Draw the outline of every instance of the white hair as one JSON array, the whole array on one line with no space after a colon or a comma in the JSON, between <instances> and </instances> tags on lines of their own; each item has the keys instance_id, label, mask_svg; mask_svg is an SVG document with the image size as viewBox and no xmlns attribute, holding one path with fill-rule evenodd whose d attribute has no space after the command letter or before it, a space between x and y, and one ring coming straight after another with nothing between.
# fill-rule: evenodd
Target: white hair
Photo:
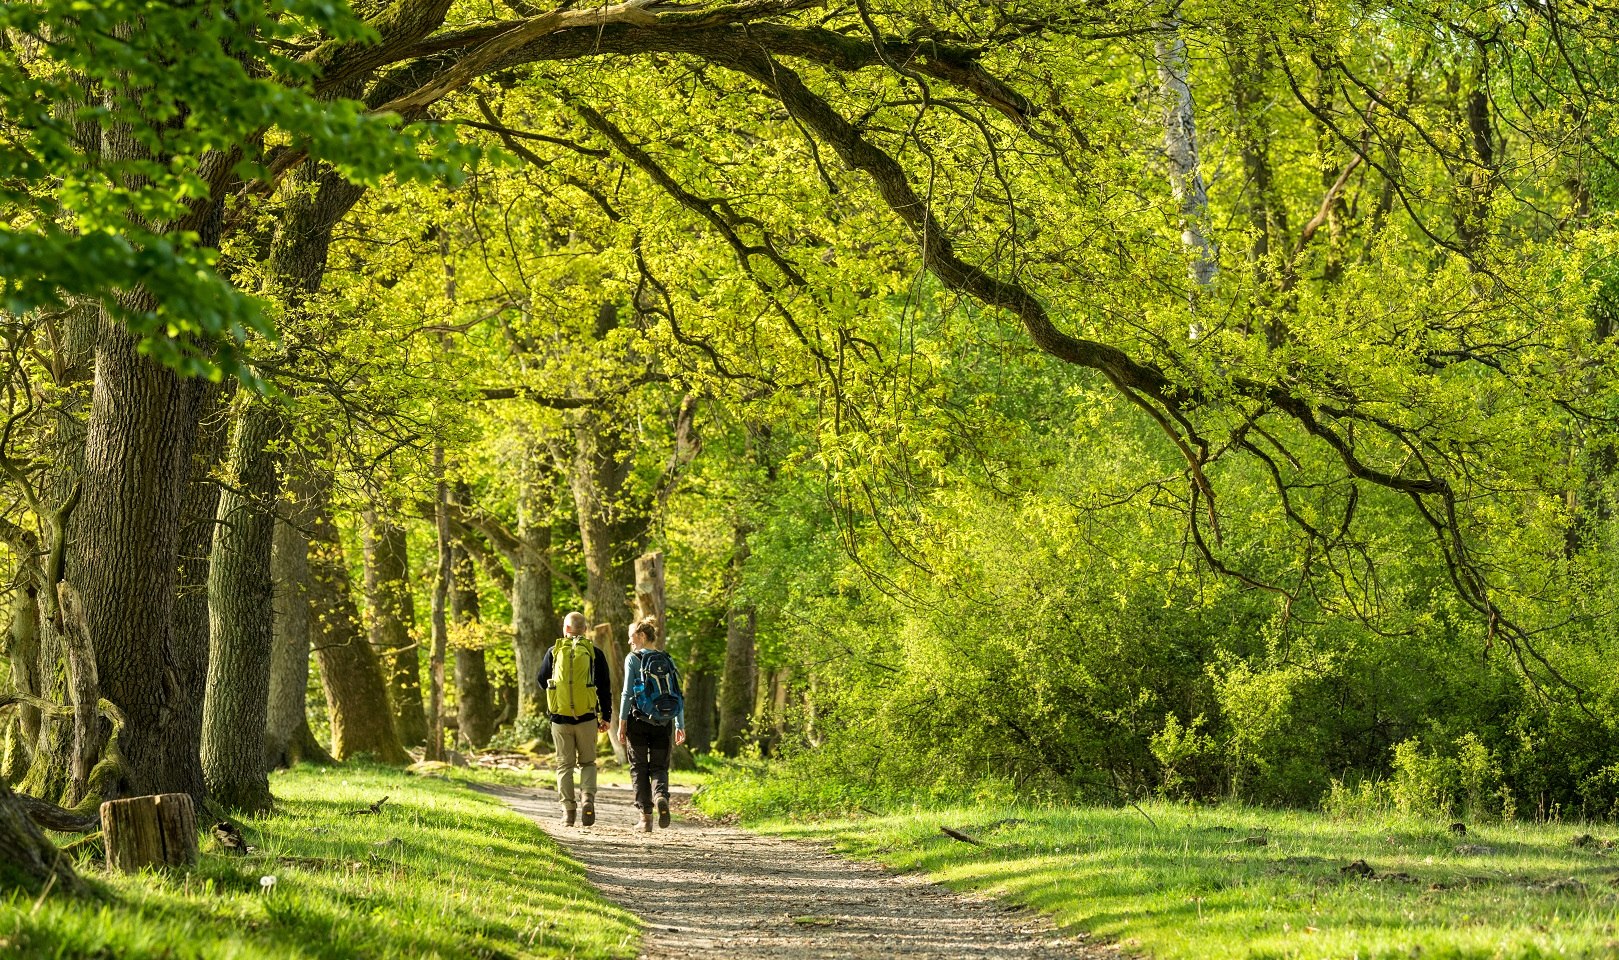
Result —
<instances>
[{"instance_id":1,"label":"white hair","mask_svg":"<svg viewBox=\"0 0 1619 960\"><path fill-rule=\"evenodd\" d=\"M584 634L588 626L588 622L584 614L576 611L568 613L564 619L564 629L566 633L577 636Z\"/></svg>"}]
</instances>

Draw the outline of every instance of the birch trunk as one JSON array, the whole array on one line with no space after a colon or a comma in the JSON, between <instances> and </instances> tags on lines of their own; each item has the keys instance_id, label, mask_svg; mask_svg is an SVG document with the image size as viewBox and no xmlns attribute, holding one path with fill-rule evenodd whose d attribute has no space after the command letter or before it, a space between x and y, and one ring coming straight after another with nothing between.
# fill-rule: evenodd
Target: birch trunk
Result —
<instances>
[{"instance_id":1,"label":"birch trunk","mask_svg":"<svg viewBox=\"0 0 1619 960\"><path fill-rule=\"evenodd\" d=\"M1189 80L1187 48L1177 20L1163 24L1167 35L1154 42L1161 95L1165 104L1164 139L1172 194L1179 207L1182 243L1191 257L1189 270L1193 288L1193 301L1213 283L1217 270L1216 250L1209 236L1208 195L1200 167L1193 98ZM1193 337L1199 332L1194 325Z\"/></svg>"}]
</instances>

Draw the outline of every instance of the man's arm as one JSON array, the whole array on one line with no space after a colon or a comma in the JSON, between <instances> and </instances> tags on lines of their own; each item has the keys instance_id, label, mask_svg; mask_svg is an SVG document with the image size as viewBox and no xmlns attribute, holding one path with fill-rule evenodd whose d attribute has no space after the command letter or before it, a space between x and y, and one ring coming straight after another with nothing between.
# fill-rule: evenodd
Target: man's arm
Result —
<instances>
[{"instance_id":1,"label":"man's arm","mask_svg":"<svg viewBox=\"0 0 1619 960\"><path fill-rule=\"evenodd\" d=\"M542 691L550 681L553 668L552 653L551 649L547 649L543 656L539 668L537 680L538 686Z\"/></svg>"}]
</instances>

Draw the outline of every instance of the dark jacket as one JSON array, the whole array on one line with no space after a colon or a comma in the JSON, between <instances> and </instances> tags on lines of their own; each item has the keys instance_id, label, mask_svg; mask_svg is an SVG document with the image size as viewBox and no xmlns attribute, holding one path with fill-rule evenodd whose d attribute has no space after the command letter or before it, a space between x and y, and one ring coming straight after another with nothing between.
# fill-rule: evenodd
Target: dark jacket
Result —
<instances>
[{"instance_id":1,"label":"dark jacket","mask_svg":"<svg viewBox=\"0 0 1619 960\"><path fill-rule=\"evenodd\" d=\"M576 717L549 714L552 723L573 724L594 720L599 716L604 722L611 722L612 716L611 691L611 678L607 659L601 648L594 648L592 676L598 699L598 712ZM538 683L542 697L552 675L554 642L552 647L547 648L539 668Z\"/></svg>"}]
</instances>

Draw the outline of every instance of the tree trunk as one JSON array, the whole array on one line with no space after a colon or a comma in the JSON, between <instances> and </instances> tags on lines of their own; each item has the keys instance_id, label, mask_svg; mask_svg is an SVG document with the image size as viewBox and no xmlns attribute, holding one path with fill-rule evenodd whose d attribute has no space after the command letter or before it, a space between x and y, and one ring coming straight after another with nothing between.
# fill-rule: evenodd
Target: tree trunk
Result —
<instances>
[{"instance_id":1,"label":"tree trunk","mask_svg":"<svg viewBox=\"0 0 1619 960\"><path fill-rule=\"evenodd\" d=\"M518 694L518 717L538 720L546 715L544 696L538 685L539 664L545 651L561 634L560 620L554 605L551 563L551 516L555 500L554 474L547 470L541 457L531 450L525 457L518 501L518 549L508 558L513 564L512 620ZM549 740L549 724L539 723L542 739Z\"/></svg>"},{"instance_id":2,"label":"tree trunk","mask_svg":"<svg viewBox=\"0 0 1619 960\"><path fill-rule=\"evenodd\" d=\"M431 603L431 623L432 645L430 657L430 694L428 716L429 736L426 754L427 759L442 760L445 754L444 743L445 726L444 711L445 665L448 632L447 609L453 566L450 532L448 489L444 476L444 453L442 445L434 445L433 466L436 480L435 493L435 520L438 561Z\"/></svg>"},{"instance_id":3,"label":"tree trunk","mask_svg":"<svg viewBox=\"0 0 1619 960\"><path fill-rule=\"evenodd\" d=\"M633 563L642 529L626 488L632 464L621 429L598 411L588 411L576 422L574 459L571 480L586 567L586 616L594 624L607 626L605 650L614 672L613 702L617 704L621 688L622 659L620 638L634 617L627 598L633 585ZM615 753L623 763L626 759L615 735L612 739Z\"/></svg>"},{"instance_id":4,"label":"tree trunk","mask_svg":"<svg viewBox=\"0 0 1619 960\"><path fill-rule=\"evenodd\" d=\"M40 670L38 586L29 580L17 592L13 606L7 655L11 666L10 684L14 690L35 697L42 697ZM16 708L16 730L24 758L7 756L7 769L0 774L9 784L27 769L26 755L31 752L39 737L42 719L40 711L36 706L24 703Z\"/></svg>"},{"instance_id":5,"label":"tree trunk","mask_svg":"<svg viewBox=\"0 0 1619 960\"><path fill-rule=\"evenodd\" d=\"M333 759L310 731L307 716L311 616L308 536L313 514L310 501L316 491L306 475L307 466L300 462L291 473L293 495L286 500L290 520L275 523L272 559L275 575L272 658L264 761L268 769L289 766L302 761L329 763ZM292 311L323 284L333 228L361 197L366 188L349 182L328 165L308 160L289 177L279 228L270 245L266 270Z\"/></svg>"},{"instance_id":6,"label":"tree trunk","mask_svg":"<svg viewBox=\"0 0 1619 960\"><path fill-rule=\"evenodd\" d=\"M83 892L84 887L72 868L70 859L62 855L15 801L9 785L0 778L0 891L19 889L35 895L47 887L71 893Z\"/></svg>"},{"instance_id":7,"label":"tree trunk","mask_svg":"<svg viewBox=\"0 0 1619 960\"><path fill-rule=\"evenodd\" d=\"M724 664L720 687L718 729L716 748L723 755L733 757L740 752L751 727L757 689L757 673L755 659L756 612L752 605L738 598L742 568L749 555L748 539L749 527L739 520L734 526L729 591L731 595L726 613L726 643Z\"/></svg>"},{"instance_id":8,"label":"tree trunk","mask_svg":"<svg viewBox=\"0 0 1619 960\"><path fill-rule=\"evenodd\" d=\"M408 746L422 745L427 739L426 718L421 695L419 646L413 638L414 608L410 589L406 531L404 527L368 510L365 523L366 591L370 608L370 639L383 661L385 680L396 725L402 741Z\"/></svg>"},{"instance_id":9,"label":"tree trunk","mask_svg":"<svg viewBox=\"0 0 1619 960\"><path fill-rule=\"evenodd\" d=\"M487 747L495 732L495 717L499 716L499 709L495 708L494 688L489 681L489 669L482 649L459 645L455 650L455 721L461 734L476 751ZM452 547L452 564L455 587L450 593L450 617L457 626L467 630L479 624L478 587L473 560L461 546ZM476 643L479 638L467 638Z\"/></svg>"},{"instance_id":10,"label":"tree trunk","mask_svg":"<svg viewBox=\"0 0 1619 960\"><path fill-rule=\"evenodd\" d=\"M1177 20L1165 24L1169 36L1154 42L1161 93L1165 103L1164 124L1164 142L1169 165L1172 193L1180 208L1182 241L1191 257L1189 271L1193 286L1193 298L1212 284L1217 270L1216 250L1208 235L1209 223L1207 190L1201 174L1192 94L1190 86L1186 45Z\"/></svg>"},{"instance_id":11,"label":"tree trunk","mask_svg":"<svg viewBox=\"0 0 1619 960\"><path fill-rule=\"evenodd\" d=\"M609 665L611 693L610 700L615 715L608 735L616 757L621 764L629 762L627 752L619 742L616 734L617 728L625 722L625 718L617 715L624 680L623 666L627 653L623 645L618 642L610 624L602 623L593 627L592 641L594 646L602 651Z\"/></svg>"},{"instance_id":12,"label":"tree trunk","mask_svg":"<svg viewBox=\"0 0 1619 960\"><path fill-rule=\"evenodd\" d=\"M331 717L333 754L340 761L363 753L383 763L407 763L411 760L399 742L377 658L362 628L340 539L330 511L330 477L317 479L311 527L309 566L311 636Z\"/></svg>"},{"instance_id":13,"label":"tree trunk","mask_svg":"<svg viewBox=\"0 0 1619 960\"><path fill-rule=\"evenodd\" d=\"M779 754L786 739L787 729L787 706L791 680L791 671L787 668L781 668L773 673L770 680L767 712L770 719L770 732L762 744L762 755L767 756L775 756Z\"/></svg>"},{"instance_id":14,"label":"tree trunk","mask_svg":"<svg viewBox=\"0 0 1619 960\"><path fill-rule=\"evenodd\" d=\"M272 563L278 458L271 445L281 430L280 413L251 398L241 406L232 433L229 460L231 482L220 497L208 583L210 638L200 757L210 797L228 809L254 813L270 809L272 802L264 765L274 621Z\"/></svg>"},{"instance_id":15,"label":"tree trunk","mask_svg":"<svg viewBox=\"0 0 1619 960\"><path fill-rule=\"evenodd\" d=\"M714 674L709 668L701 666L692 670L684 690L686 707L686 726L688 743L694 753L706 753L713 747L716 730L717 693Z\"/></svg>"},{"instance_id":16,"label":"tree trunk","mask_svg":"<svg viewBox=\"0 0 1619 960\"><path fill-rule=\"evenodd\" d=\"M197 691L194 698L173 704L190 753L200 758L211 638L209 599L210 565L218 506L223 492L213 475L227 455L230 423L227 400L234 392L231 385L215 385L199 379L194 381L201 394L201 421L196 448L191 460L193 473L188 482L180 548L179 588L175 608L175 631L179 659L188 669L181 686ZM206 788L205 776L197 790Z\"/></svg>"},{"instance_id":17,"label":"tree trunk","mask_svg":"<svg viewBox=\"0 0 1619 960\"><path fill-rule=\"evenodd\" d=\"M498 712L488 677L485 654L481 646L466 646L468 642L479 643L482 638L475 636L481 616L475 566L471 554L457 540L451 548L452 586L449 597L451 620L461 631L461 644L455 648L454 663L457 697L457 716L460 735L475 749L484 749L493 735ZM469 496L466 484L457 484L457 499L460 506L465 507Z\"/></svg>"},{"instance_id":18,"label":"tree trunk","mask_svg":"<svg viewBox=\"0 0 1619 960\"><path fill-rule=\"evenodd\" d=\"M308 540L303 528L308 521L307 483L294 472L287 485L290 495L281 501L287 518L275 522L272 558L273 583L273 641L265 741L265 764L267 769L286 768L300 762L330 763L334 760L310 730L307 717L311 624L308 590Z\"/></svg>"},{"instance_id":19,"label":"tree trunk","mask_svg":"<svg viewBox=\"0 0 1619 960\"><path fill-rule=\"evenodd\" d=\"M756 613L751 605L742 605L727 612L726 654L719 704L719 726L716 748L723 755L733 757L739 753L749 732L757 691L757 675L755 661Z\"/></svg>"},{"instance_id":20,"label":"tree trunk","mask_svg":"<svg viewBox=\"0 0 1619 960\"><path fill-rule=\"evenodd\" d=\"M660 550L637 558L634 564L638 619L654 618L656 627L656 648L664 651L667 647L664 560L664 555Z\"/></svg>"},{"instance_id":21,"label":"tree trunk","mask_svg":"<svg viewBox=\"0 0 1619 960\"><path fill-rule=\"evenodd\" d=\"M125 793L179 792L197 796L204 790L198 739L187 704L200 704L204 693L198 661L205 659L176 629L176 597L179 581L181 526L197 434L200 382L184 380L139 352L137 338L111 316L103 318L92 406L86 437L84 491L73 539L74 557L69 576L82 597L104 696L123 711L128 721L120 740L130 768ZM149 300L131 305L149 309Z\"/></svg>"}]
</instances>

